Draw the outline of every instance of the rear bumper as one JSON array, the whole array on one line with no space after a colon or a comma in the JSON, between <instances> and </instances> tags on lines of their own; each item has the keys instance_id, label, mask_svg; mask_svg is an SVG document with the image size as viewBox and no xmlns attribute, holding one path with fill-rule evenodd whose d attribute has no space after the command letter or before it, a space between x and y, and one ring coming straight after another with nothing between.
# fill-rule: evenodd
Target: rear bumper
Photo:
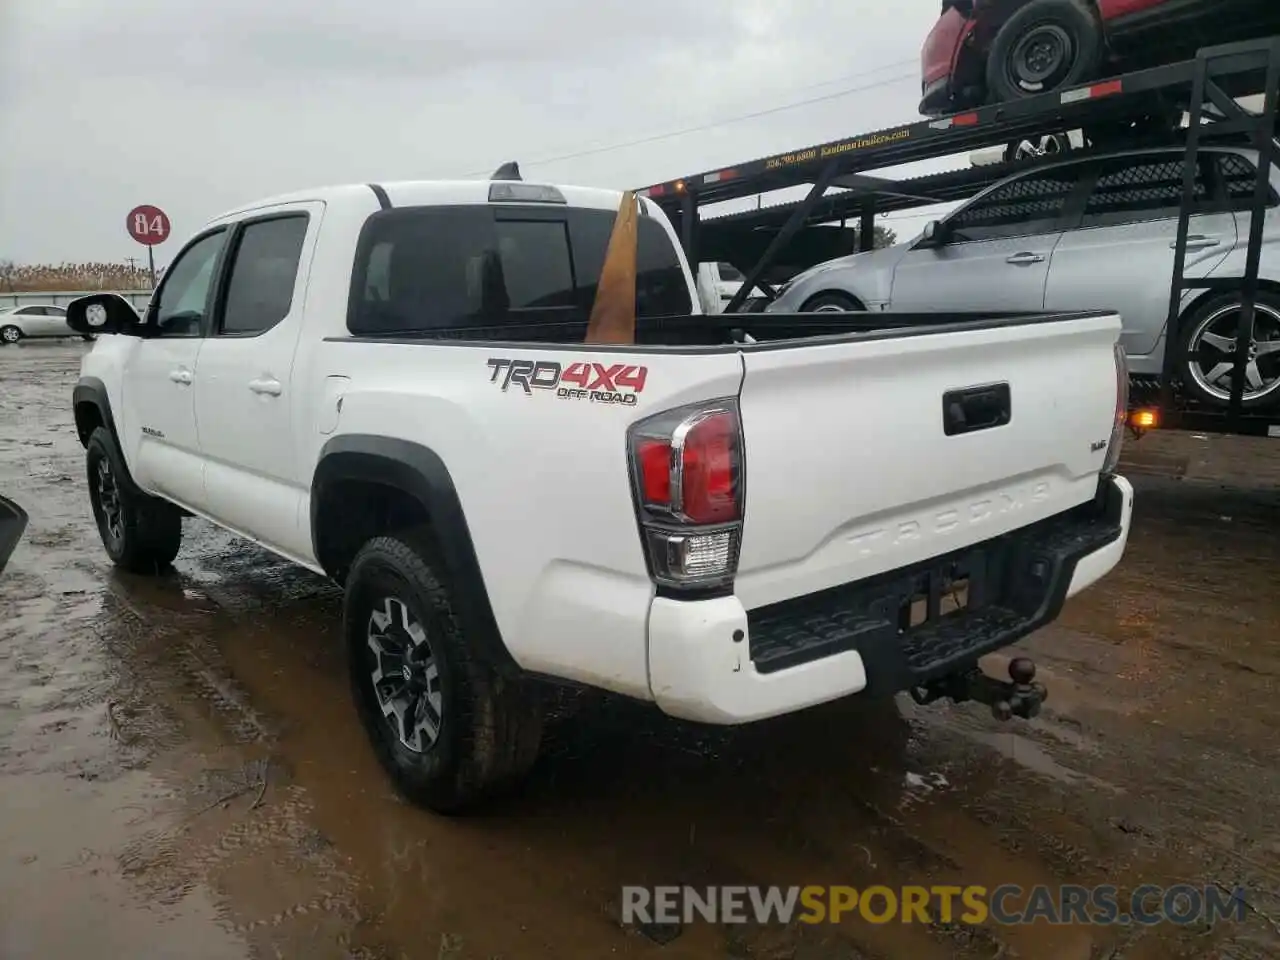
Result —
<instances>
[{"instance_id":1,"label":"rear bumper","mask_svg":"<svg viewBox=\"0 0 1280 960\"><path fill-rule=\"evenodd\" d=\"M1096 500L1043 522L928 563L748 612L735 596L694 602L655 598L648 623L650 691L661 709L672 716L709 723L732 724L768 718L859 693L886 697L969 666L981 656L1010 645L1058 617L1065 600L1093 584L1115 567L1124 553L1131 522L1134 489L1119 476L1101 484ZM969 607L903 631L898 614L909 597L922 594L935 615L938 611L940 572L968 576Z\"/></svg>"}]
</instances>

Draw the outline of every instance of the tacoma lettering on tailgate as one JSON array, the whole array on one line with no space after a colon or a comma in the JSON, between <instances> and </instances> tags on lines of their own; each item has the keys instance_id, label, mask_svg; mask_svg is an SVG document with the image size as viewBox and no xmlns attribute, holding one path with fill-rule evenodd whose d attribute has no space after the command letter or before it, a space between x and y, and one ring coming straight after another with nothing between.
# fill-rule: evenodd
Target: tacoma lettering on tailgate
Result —
<instances>
[{"instance_id":1,"label":"tacoma lettering on tailgate","mask_svg":"<svg viewBox=\"0 0 1280 960\"><path fill-rule=\"evenodd\" d=\"M1044 480L1031 486L986 496L961 509L951 508L935 514L901 519L892 524L877 528L858 530L846 538L856 549L859 556L868 557L885 548L947 535L962 527L972 528L1023 509L1026 505L1041 503L1051 495L1051 484Z\"/></svg>"},{"instance_id":2,"label":"tacoma lettering on tailgate","mask_svg":"<svg viewBox=\"0 0 1280 960\"><path fill-rule=\"evenodd\" d=\"M634 405L638 402L637 395L643 391L647 376L647 367L623 363L575 362L566 366L554 361L490 358L486 364L491 370L490 382L500 384L501 391L506 392L514 385L531 396L535 390L553 391L558 398L611 404Z\"/></svg>"}]
</instances>

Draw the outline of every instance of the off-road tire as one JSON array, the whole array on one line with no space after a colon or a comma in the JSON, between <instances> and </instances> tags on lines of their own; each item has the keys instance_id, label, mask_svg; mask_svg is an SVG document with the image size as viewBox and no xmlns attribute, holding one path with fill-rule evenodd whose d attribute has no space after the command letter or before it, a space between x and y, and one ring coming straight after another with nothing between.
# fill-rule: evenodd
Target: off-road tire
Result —
<instances>
[{"instance_id":1,"label":"off-road tire","mask_svg":"<svg viewBox=\"0 0 1280 960\"><path fill-rule=\"evenodd\" d=\"M456 611L456 586L450 583L429 529L421 528L373 539L364 545L352 562L345 585L344 622L352 694L358 714L379 761L401 795L413 803L441 814L455 814L514 787L536 762L542 735L542 703L537 691L525 680L499 675L466 636ZM382 711L371 673L370 622L382 598L396 598L423 629L439 674L441 698L440 720L436 739L420 751L409 749L394 732Z\"/></svg>"},{"instance_id":2,"label":"off-road tire","mask_svg":"<svg viewBox=\"0 0 1280 960\"><path fill-rule=\"evenodd\" d=\"M143 492L132 481L113 436L106 427L97 427L91 434L86 451L86 464L91 504L104 548L114 564L129 572L141 574L159 574L168 569L179 551L182 539L182 513L173 505ZM100 466L105 460L114 483L119 510L118 537L111 532L101 481Z\"/></svg>"},{"instance_id":3,"label":"off-road tire","mask_svg":"<svg viewBox=\"0 0 1280 960\"><path fill-rule=\"evenodd\" d=\"M1032 0L1016 11L998 31L988 55L986 72L988 101L992 103L1005 103L1080 84L1096 78L1100 73L1104 59L1105 45L1101 24L1093 11L1081 0ZM1013 75L1015 71L1014 61L1020 44L1034 30L1057 29L1070 40L1073 50L1071 59L1065 69L1043 82L1040 89L1027 89L1019 85Z\"/></svg>"}]
</instances>

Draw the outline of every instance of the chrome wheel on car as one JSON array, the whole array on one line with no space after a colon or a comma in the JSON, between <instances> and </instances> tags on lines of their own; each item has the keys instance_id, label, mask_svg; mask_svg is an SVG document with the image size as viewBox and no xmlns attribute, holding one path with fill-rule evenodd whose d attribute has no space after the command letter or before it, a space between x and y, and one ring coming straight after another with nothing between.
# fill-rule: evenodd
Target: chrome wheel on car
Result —
<instances>
[{"instance_id":1,"label":"chrome wheel on car","mask_svg":"<svg viewBox=\"0 0 1280 960\"><path fill-rule=\"evenodd\" d=\"M16 344L22 337L22 332L16 326L10 325L0 327L0 340L7 344Z\"/></svg>"},{"instance_id":2,"label":"chrome wheel on car","mask_svg":"<svg viewBox=\"0 0 1280 960\"><path fill-rule=\"evenodd\" d=\"M1226 405L1230 402L1231 388L1240 321L1241 304L1235 303L1221 306L1205 315L1196 325L1188 339L1188 372L1199 392ZM1244 402L1254 406L1280 389L1280 309L1270 304L1260 302L1256 305L1253 336L1249 344L1245 378Z\"/></svg>"},{"instance_id":3,"label":"chrome wheel on car","mask_svg":"<svg viewBox=\"0 0 1280 960\"><path fill-rule=\"evenodd\" d=\"M368 623L367 643L372 655L373 668L370 677L378 705L393 734L406 749L420 754L433 746L439 737L443 714L443 700L439 668L425 629L402 600L394 597L385 597L375 604Z\"/></svg>"},{"instance_id":4,"label":"chrome wheel on car","mask_svg":"<svg viewBox=\"0 0 1280 960\"><path fill-rule=\"evenodd\" d=\"M1038 138L1026 139L1010 143L1006 149L1005 162L1054 157L1069 151L1071 143L1065 135L1045 135Z\"/></svg>"},{"instance_id":5,"label":"chrome wheel on car","mask_svg":"<svg viewBox=\"0 0 1280 960\"><path fill-rule=\"evenodd\" d=\"M826 291L811 297L799 308L801 313L834 313L863 312L863 306L850 295L839 291Z\"/></svg>"}]
</instances>

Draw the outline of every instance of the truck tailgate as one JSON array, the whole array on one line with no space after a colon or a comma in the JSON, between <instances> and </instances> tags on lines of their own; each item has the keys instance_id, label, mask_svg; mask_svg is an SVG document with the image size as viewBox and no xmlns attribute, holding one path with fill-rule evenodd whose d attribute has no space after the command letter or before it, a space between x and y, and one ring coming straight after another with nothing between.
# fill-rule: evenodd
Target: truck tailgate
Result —
<instances>
[{"instance_id":1,"label":"truck tailgate","mask_svg":"<svg viewBox=\"0 0 1280 960\"><path fill-rule=\"evenodd\" d=\"M1064 511L1093 498L1115 417L1116 379L1114 348L1122 324L1115 313L969 323L948 329L884 332L849 340L749 347L744 350L745 374L740 399L746 455L745 516L736 592L747 610L890 571L983 541ZM1007 385L1009 417L1002 425L955 433L955 414L964 411L972 429L1002 404L1003 385ZM944 406L949 406L954 427L948 436Z\"/></svg>"}]
</instances>

